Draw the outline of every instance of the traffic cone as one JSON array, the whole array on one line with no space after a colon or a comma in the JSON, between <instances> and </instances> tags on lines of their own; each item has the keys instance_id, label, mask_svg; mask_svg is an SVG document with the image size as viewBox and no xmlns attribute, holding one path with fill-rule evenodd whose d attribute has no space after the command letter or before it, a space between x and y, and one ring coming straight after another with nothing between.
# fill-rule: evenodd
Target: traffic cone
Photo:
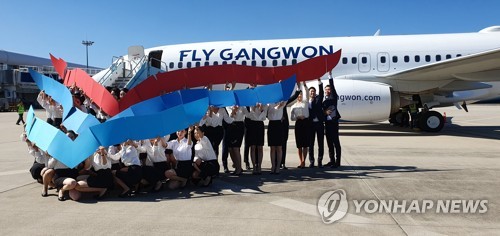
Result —
<instances>
[{"instance_id":1,"label":"traffic cone","mask_svg":"<svg viewBox=\"0 0 500 236\"><path fill-rule=\"evenodd\" d=\"M443 113L444 123L448 123L447 122L446 112Z\"/></svg>"}]
</instances>

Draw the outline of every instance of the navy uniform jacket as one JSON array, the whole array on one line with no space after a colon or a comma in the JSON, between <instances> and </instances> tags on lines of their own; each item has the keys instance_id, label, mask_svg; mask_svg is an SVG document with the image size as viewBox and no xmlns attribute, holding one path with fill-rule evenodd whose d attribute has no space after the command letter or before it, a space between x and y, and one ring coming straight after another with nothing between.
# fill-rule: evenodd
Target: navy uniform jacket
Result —
<instances>
[{"instance_id":1,"label":"navy uniform jacket","mask_svg":"<svg viewBox=\"0 0 500 236\"><path fill-rule=\"evenodd\" d=\"M333 111L331 115L330 116L333 120L337 121L341 118L340 113L339 113L337 108L338 100L338 95L333 82L333 78L329 78L329 83L331 91L331 93L330 97L325 98L325 100L323 103L323 110L325 111L324 115L325 114L324 118L325 120L329 120L325 112L329 109Z\"/></svg>"},{"instance_id":2,"label":"navy uniform jacket","mask_svg":"<svg viewBox=\"0 0 500 236\"><path fill-rule=\"evenodd\" d=\"M312 122L316 117L319 121L320 122L324 122L325 118L324 112L323 109L323 104L324 92L322 84L321 84L317 87L319 87L319 94L315 97L313 101L312 100L311 108L309 108L309 118Z\"/></svg>"}]
</instances>

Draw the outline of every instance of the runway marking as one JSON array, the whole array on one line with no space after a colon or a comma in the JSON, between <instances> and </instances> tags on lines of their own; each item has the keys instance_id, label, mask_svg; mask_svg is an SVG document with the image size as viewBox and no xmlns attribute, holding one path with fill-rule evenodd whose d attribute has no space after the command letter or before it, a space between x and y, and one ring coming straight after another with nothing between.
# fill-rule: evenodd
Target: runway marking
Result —
<instances>
[{"instance_id":1,"label":"runway marking","mask_svg":"<svg viewBox=\"0 0 500 236\"><path fill-rule=\"evenodd\" d=\"M25 174L30 171L24 170L13 170L15 171L10 171L0 172L0 176L16 175L17 174Z\"/></svg>"}]
</instances>

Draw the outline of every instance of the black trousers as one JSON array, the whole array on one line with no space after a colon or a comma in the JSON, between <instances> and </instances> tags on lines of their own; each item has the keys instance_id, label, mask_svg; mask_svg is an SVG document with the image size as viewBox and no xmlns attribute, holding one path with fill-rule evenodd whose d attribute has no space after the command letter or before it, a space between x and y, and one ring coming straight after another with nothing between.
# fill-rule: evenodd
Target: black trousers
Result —
<instances>
[{"instance_id":1,"label":"black trousers","mask_svg":"<svg viewBox=\"0 0 500 236\"><path fill-rule=\"evenodd\" d=\"M283 127L282 152L282 159L281 163L284 167L285 166L286 158L287 144L289 132L289 121L287 120L283 121L282 122Z\"/></svg>"},{"instance_id":2,"label":"black trousers","mask_svg":"<svg viewBox=\"0 0 500 236\"><path fill-rule=\"evenodd\" d=\"M329 153L330 163L337 165L335 166L340 166L341 162L341 147L339 137L339 125L338 121L326 121L325 124L325 131Z\"/></svg>"},{"instance_id":3,"label":"black trousers","mask_svg":"<svg viewBox=\"0 0 500 236\"><path fill-rule=\"evenodd\" d=\"M225 122L223 122L223 128L224 132L222 142L222 161L224 169L228 169L228 162L229 150L227 143L228 143L229 135L230 137L228 130L228 124L225 124Z\"/></svg>"},{"instance_id":4,"label":"black trousers","mask_svg":"<svg viewBox=\"0 0 500 236\"><path fill-rule=\"evenodd\" d=\"M318 142L318 163L322 162L324 151L324 126L323 122L312 122L311 127L310 143L309 148L309 158L310 164L314 164L315 160L314 152L315 140L317 136Z\"/></svg>"},{"instance_id":5,"label":"black trousers","mask_svg":"<svg viewBox=\"0 0 500 236\"><path fill-rule=\"evenodd\" d=\"M23 114L19 114L18 113L19 117L16 123L17 124L19 124L21 121L24 125L25 123L25 122L23 118Z\"/></svg>"}]
</instances>

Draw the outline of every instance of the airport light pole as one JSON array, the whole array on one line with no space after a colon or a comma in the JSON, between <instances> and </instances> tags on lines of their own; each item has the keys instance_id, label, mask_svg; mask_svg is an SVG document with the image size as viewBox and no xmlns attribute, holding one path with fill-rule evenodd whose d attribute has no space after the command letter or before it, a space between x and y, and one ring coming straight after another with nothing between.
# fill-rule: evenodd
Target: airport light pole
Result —
<instances>
[{"instance_id":1,"label":"airport light pole","mask_svg":"<svg viewBox=\"0 0 500 236\"><path fill-rule=\"evenodd\" d=\"M92 45L95 42L87 40L82 40L82 44L86 46L86 67L88 70L88 47Z\"/></svg>"}]
</instances>

